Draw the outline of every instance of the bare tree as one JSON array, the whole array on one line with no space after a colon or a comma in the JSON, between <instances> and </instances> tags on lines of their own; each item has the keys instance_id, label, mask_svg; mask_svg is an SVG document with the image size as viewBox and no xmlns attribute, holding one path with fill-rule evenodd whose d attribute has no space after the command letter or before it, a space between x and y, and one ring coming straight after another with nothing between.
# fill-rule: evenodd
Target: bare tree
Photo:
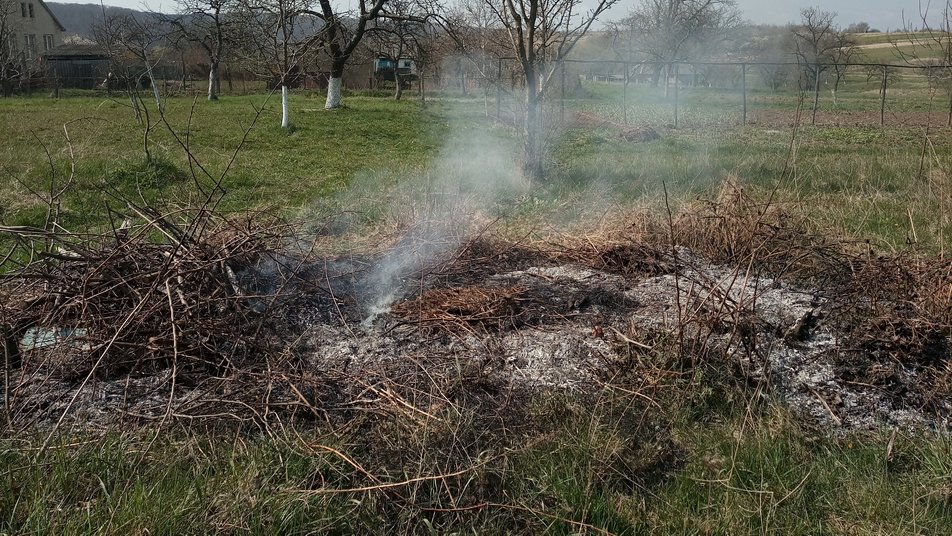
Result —
<instances>
[{"instance_id":1,"label":"bare tree","mask_svg":"<svg viewBox=\"0 0 952 536\"><path fill-rule=\"evenodd\" d=\"M829 68L829 64L833 62L837 46L836 36L838 31L834 24L836 13L827 11L822 11L815 7L802 9L800 24L791 28L794 38L795 54L806 77L805 81L809 88L819 83L820 76Z\"/></svg>"},{"instance_id":2,"label":"bare tree","mask_svg":"<svg viewBox=\"0 0 952 536\"><path fill-rule=\"evenodd\" d=\"M845 32L853 34L867 33L871 32L871 26L866 22L860 21L862 22L852 23L846 27Z\"/></svg>"},{"instance_id":3,"label":"bare tree","mask_svg":"<svg viewBox=\"0 0 952 536\"><path fill-rule=\"evenodd\" d=\"M763 26L755 29L745 51L746 58L756 64L755 69L765 86L774 91L784 88L797 77L797 68L788 64L796 60L794 39L792 32L789 27L774 26Z\"/></svg>"},{"instance_id":4,"label":"bare tree","mask_svg":"<svg viewBox=\"0 0 952 536\"><path fill-rule=\"evenodd\" d=\"M94 27L94 34L98 43L105 47L110 55L110 71L104 83L110 91L116 84L125 92L137 121L143 128L143 147L146 160L152 160L149 137L155 124L140 94L140 89L150 88L159 116L164 110L162 99L154 73L154 68L161 60L166 47L165 37L169 32L152 17L144 18L124 14L115 16L108 16L104 13L103 21Z\"/></svg>"},{"instance_id":5,"label":"bare tree","mask_svg":"<svg viewBox=\"0 0 952 536\"><path fill-rule=\"evenodd\" d=\"M231 35L238 20L234 16L238 6L237 0L177 0L179 11L178 15L164 17L165 21L174 27L181 36L205 50L209 58L208 90L207 94L208 100L217 100L220 88L219 68L231 41Z\"/></svg>"},{"instance_id":6,"label":"bare tree","mask_svg":"<svg viewBox=\"0 0 952 536\"><path fill-rule=\"evenodd\" d=\"M143 124L143 110L138 92L142 87L152 86L157 104L161 104L161 99L156 93L149 74L151 65L149 51L159 40L158 35L152 31L151 25L141 22L134 17L126 14L110 15L104 13L102 21L93 27L93 33L96 41L107 50L109 57L109 72L104 83L108 92L118 88L125 93L129 100L129 104L138 123Z\"/></svg>"},{"instance_id":7,"label":"bare tree","mask_svg":"<svg viewBox=\"0 0 952 536\"><path fill-rule=\"evenodd\" d=\"M523 128L523 174L536 183L544 179L540 105L561 62L568 56L579 41L590 29L599 16L615 4L618 0L599 0L590 11L583 11L581 0L482 0L508 34L511 53L516 57L520 65L525 84L525 114Z\"/></svg>"},{"instance_id":8,"label":"bare tree","mask_svg":"<svg viewBox=\"0 0 952 536\"><path fill-rule=\"evenodd\" d=\"M832 71L830 77L833 81L833 85L831 91L834 106L837 106L837 92L840 86L845 79L851 63L854 57L859 51L857 43L849 32L840 30L836 30L833 34L832 39L832 47L830 55L830 60L832 63Z\"/></svg>"},{"instance_id":9,"label":"bare tree","mask_svg":"<svg viewBox=\"0 0 952 536\"><path fill-rule=\"evenodd\" d=\"M460 89L466 94L465 76L471 72L482 84L491 85L500 83L498 71L499 58L511 54L511 43L508 33L501 26L495 13L484 0L463 0L445 9L436 20L451 45L451 54L456 56L455 66L455 74L459 79Z\"/></svg>"},{"instance_id":10,"label":"bare tree","mask_svg":"<svg viewBox=\"0 0 952 536\"><path fill-rule=\"evenodd\" d=\"M368 30L371 38L369 46L379 59L385 60L393 67L386 70L387 74L392 70L395 88L394 100L400 100L408 78L413 76L408 67L400 62L412 62L419 73L419 69L426 64L430 52L432 27L422 21L428 18L421 5L403 0L390 0L387 10L397 18L378 18Z\"/></svg>"},{"instance_id":11,"label":"bare tree","mask_svg":"<svg viewBox=\"0 0 952 536\"><path fill-rule=\"evenodd\" d=\"M906 31L902 38L891 40L896 55L905 63L923 67L931 86L936 89L941 83L945 85L949 94L949 104L947 125L952 128L952 0L945 0L937 10L932 9L932 3L920 4L919 20L922 24L922 31L916 31L910 22L903 23ZM938 18L938 24L929 20Z\"/></svg>"},{"instance_id":12,"label":"bare tree","mask_svg":"<svg viewBox=\"0 0 952 536\"><path fill-rule=\"evenodd\" d=\"M740 24L741 19L734 0L641 0L624 20L619 25L627 30L630 46L639 57L654 63L653 81L657 86L663 68L676 62L699 59L718 51L732 31Z\"/></svg>"},{"instance_id":13,"label":"bare tree","mask_svg":"<svg viewBox=\"0 0 952 536\"><path fill-rule=\"evenodd\" d=\"M286 129L290 128L289 88L300 80L305 59L310 53L316 40L311 36L315 21L314 17L306 13L310 8L310 0L242 0L240 14L243 23L238 28L239 42L234 51L240 56L247 68L259 75L270 80L274 87L280 87L282 107L281 126Z\"/></svg>"},{"instance_id":14,"label":"bare tree","mask_svg":"<svg viewBox=\"0 0 952 536\"><path fill-rule=\"evenodd\" d=\"M342 6L336 5L330 0L319 0L319 10L307 12L321 19L324 24L318 42L330 59L331 67L325 109L334 109L341 107L342 78L347 63L363 39L372 23L380 19L425 21L414 16L401 15L390 12L388 8L393 0L357 0L358 10L356 14L342 10Z\"/></svg>"},{"instance_id":15,"label":"bare tree","mask_svg":"<svg viewBox=\"0 0 952 536\"><path fill-rule=\"evenodd\" d=\"M19 4L18 0L0 0L0 85L2 85L2 92L4 96L9 96L13 90L13 81L18 74L19 55L17 48L17 40L20 20L18 16Z\"/></svg>"}]
</instances>

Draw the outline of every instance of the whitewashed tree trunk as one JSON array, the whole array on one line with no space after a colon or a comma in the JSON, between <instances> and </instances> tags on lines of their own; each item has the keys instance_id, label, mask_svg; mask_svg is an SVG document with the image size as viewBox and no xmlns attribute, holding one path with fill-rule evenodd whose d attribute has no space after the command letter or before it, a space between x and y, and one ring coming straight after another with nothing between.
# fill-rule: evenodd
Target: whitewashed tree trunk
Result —
<instances>
[{"instance_id":1,"label":"whitewashed tree trunk","mask_svg":"<svg viewBox=\"0 0 952 536\"><path fill-rule=\"evenodd\" d=\"M288 92L288 88L286 85L282 85L281 89L282 91L282 116L281 127L287 129L289 126L289 115Z\"/></svg>"},{"instance_id":2,"label":"whitewashed tree trunk","mask_svg":"<svg viewBox=\"0 0 952 536\"><path fill-rule=\"evenodd\" d=\"M208 100L218 100L218 64L216 61L212 61L209 71Z\"/></svg>"},{"instance_id":3,"label":"whitewashed tree trunk","mask_svg":"<svg viewBox=\"0 0 952 536\"><path fill-rule=\"evenodd\" d=\"M159 90L155 80L151 64L148 62L148 58L146 57L147 76L149 78L152 91L157 107L157 109L160 113L164 111L164 107L161 98Z\"/></svg>"},{"instance_id":4,"label":"whitewashed tree trunk","mask_svg":"<svg viewBox=\"0 0 952 536\"><path fill-rule=\"evenodd\" d=\"M342 78L332 76L329 80L325 109L335 109L341 107Z\"/></svg>"}]
</instances>

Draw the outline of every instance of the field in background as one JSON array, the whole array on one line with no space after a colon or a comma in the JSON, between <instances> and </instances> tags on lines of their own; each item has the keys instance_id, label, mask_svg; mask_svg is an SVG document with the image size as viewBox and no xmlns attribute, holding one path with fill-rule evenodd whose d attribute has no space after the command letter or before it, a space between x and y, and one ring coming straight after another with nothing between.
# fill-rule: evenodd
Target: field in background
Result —
<instances>
[{"instance_id":1,"label":"field in background","mask_svg":"<svg viewBox=\"0 0 952 536\"><path fill-rule=\"evenodd\" d=\"M821 101L817 127L803 126L793 135L799 105L802 122L810 123L810 102L793 93L752 92L748 100L749 126L740 126L742 100L732 90L681 90L678 129L673 128L673 104L660 88L630 86L626 102L620 84L589 84L586 98L550 102L545 120L557 128L549 139L551 180L535 194L534 210L584 210L593 195L611 203L657 203L664 183L676 201L704 194L727 178L761 191L775 191L783 202L807 207L819 227L834 235L872 241L890 250L914 243L936 252L948 246L951 186L948 174L952 135L946 127L948 96L939 93L931 101L911 77L889 95L886 128L879 127L877 81L850 80L833 105L827 93ZM484 131L504 141L517 158L517 109L503 105L501 123L490 120L495 104L480 97L435 99L423 111L413 98L398 103L385 98L351 97L346 109L326 114L319 95L307 94L292 96L292 133L283 132L277 125L277 102L261 96L230 97L214 103L167 99L169 126L183 137L191 114L190 149L213 177L223 171L259 106L266 107L225 179L224 210L273 207L294 215L337 203L334 196L354 184L369 206L395 185L426 182L426 171L446 138ZM45 216L46 206L36 193L48 192L51 166L43 147L50 153L58 184L70 176L70 148L63 133L66 124L75 162L74 183L65 197L63 224L76 228L106 225L106 203L115 202L111 189L145 200L187 204L197 195L184 152L162 124L150 132L151 164L145 161L142 131L123 102L97 98L52 99L38 98L0 100L0 129L10 134L0 141L0 159L3 163L0 216L6 225L39 225ZM644 144L625 140L621 130L642 127L656 128L662 139Z\"/></svg>"},{"instance_id":2,"label":"field in background","mask_svg":"<svg viewBox=\"0 0 952 536\"><path fill-rule=\"evenodd\" d=\"M761 392L740 393L714 369L692 378L677 378L691 395L657 394L664 418L634 423L630 411L640 401L621 393L593 399L572 395L532 400L514 422L485 424L480 413L446 414L426 427L411 419L361 421L368 427L332 435L321 429L272 431L194 430L176 425L165 430L74 434L40 452L43 435L0 439L0 531L42 533L311 533L400 532L414 533L685 534L952 534L952 440L910 432L834 436L799 422ZM908 78L890 98L890 124L884 128L849 118L878 112L877 84L856 77L839 94L836 108L824 92L820 126L791 127L798 110L810 119L797 93L752 92L749 125L739 125L740 101L735 91L681 90L680 128L673 128L671 96L656 88L631 87L626 106L619 85L589 84L583 98L548 104L549 139L551 180L507 205L516 233L546 225L561 230L606 213L640 207L663 212L666 192L672 209L715 194L725 181L733 181L807 219L827 236L872 242L873 250L943 252L952 244L952 132L944 126L948 95L930 100L920 79ZM273 207L289 215L316 218L341 209L359 212L363 232L394 225L390 213L405 211L391 192L424 188L447 139L478 132L506 141L515 160L519 149L514 106L504 103L501 121L491 119L494 97L436 98L423 110L418 101L352 95L343 110L325 113L321 94L294 94L290 134L278 128L278 103L261 95L226 97L216 104L175 97L166 101L169 123L213 177L223 172L259 105L267 106L225 179L223 209L236 212ZM119 201L111 190L161 206L193 203L198 197L186 154L163 124L149 133L151 162L145 160L143 131L123 102L96 97L0 99L0 225L41 225L46 214L44 192L73 174L73 184L63 200L63 225L76 230L110 225L107 207ZM497 455L468 461L485 465L448 479L460 489L458 501L427 512L402 506L442 493L445 479L415 480L414 466L429 475L453 473L455 449L475 444ZM329 485L348 489L354 472L366 470L387 482L411 482L400 487L326 494L306 492ZM626 139L627 128L653 127L662 138L644 142ZM905 120L927 114L923 127ZM367 444L368 434L377 434L380 444Z\"/></svg>"}]
</instances>

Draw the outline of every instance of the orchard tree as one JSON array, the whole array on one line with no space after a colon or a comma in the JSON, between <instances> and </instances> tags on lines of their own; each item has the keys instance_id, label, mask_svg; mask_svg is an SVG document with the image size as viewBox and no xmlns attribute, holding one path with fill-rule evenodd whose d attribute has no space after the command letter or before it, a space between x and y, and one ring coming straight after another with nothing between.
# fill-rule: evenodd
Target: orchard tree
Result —
<instances>
[{"instance_id":1,"label":"orchard tree","mask_svg":"<svg viewBox=\"0 0 952 536\"><path fill-rule=\"evenodd\" d=\"M12 86L14 78L17 74L19 60L17 48L17 42L20 18L19 13L20 5L18 0L0 0L0 83L4 97L12 93Z\"/></svg>"},{"instance_id":2,"label":"orchard tree","mask_svg":"<svg viewBox=\"0 0 952 536\"><path fill-rule=\"evenodd\" d=\"M627 28L631 50L641 58L653 62L653 83L657 86L663 69L677 62L699 59L721 49L729 36L740 25L741 17L734 0L640 0L627 17L617 27Z\"/></svg>"},{"instance_id":3,"label":"orchard tree","mask_svg":"<svg viewBox=\"0 0 952 536\"><path fill-rule=\"evenodd\" d=\"M243 22L238 28L236 34L240 37L234 51L248 69L261 77L271 80L275 87L280 87L282 107L281 126L286 129L290 128L289 89L292 83L297 81L301 73L301 68L312 49L316 39L307 36L314 27L315 18L307 13L310 9L310 0L241 0L240 15Z\"/></svg>"},{"instance_id":4,"label":"orchard tree","mask_svg":"<svg viewBox=\"0 0 952 536\"><path fill-rule=\"evenodd\" d=\"M178 0L178 15L164 17L165 21L172 26L180 36L204 49L209 58L208 90L207 95L208 100L217 100L220 87L220 78L219 71L221 63L230 45L239 20L235 15L239 7L238 0Z\"/></svg>"},{"instance_id":5,"label":"orchard tree","mask_svg":"<svg viewBox=\"0 0 952 536\"><path fill-rule=\"evenodd\" d=\"M615 4L618 0L597 0L589 11L585 11L580 0L482 0L509 36L509 52L518 60L525 83L525 113L523 127L523 174L532 181L540 183L544 178L542 126L541 121L540 105L561 62L568 56L579 41L590 29L599 16Z\"/></svg>"},{"instance_id":6,"label":"orchard tree","mask_svg":"<svg viewBox=\"0 0 952 536\"><path fill-rule=\"evenodd\" d=\"M806 76L806 82L810 88L819 83L819 77L829 68L829 64L834 61L838 42L837 35L839 31L834 23L837 13L827 11L823 11L815 7L802 9L800 24L792 27L794 39L794 53Z\"/></svg>"},{"instance_id":7,"label":"orchard tree","mask_svg":"<svg viewBox=\"0 0 952 536\"><path fill-rule=\"evenodd\" d=\"M949 104L947 126L952 127L952 0L946 0L938 4L938 9L934 9L935 4L928 3L920 4L919 18L923 29L917 32L911 23L904 24L905 32L900 39L891 40L895 53L901 60L910 65L922 66L931 84L946 83L949 95Z\"/></svg>"},{"instance_id":8,"label":"orchard tree","mask_svg":"<svg viewBox=\"0 0 952 536\"><path fill-rule=\"evenodd\" d=\"M427 14L423 12L420 5L403 0L391 0L387 8L396 18L379 18L368 31L370 35L370 47L376 54L378 58L386 59L394 66L395 100L401 99L405 84L404 77L400 70L399 61L404 60L412 60L416 65L418 73L431 57L433 42L432 27L423 21L427 19Z\"/></svg>"},{"instance_id":9,"label":"orchard tree","mask_svg":"<svg viewBox=\"0 0 952 536\"><path fill-rule=\"evenodd\" d=\"M392 12L389 8L393 0L357 0L357 13L349 13L330 0L318 0L318 10L307 11L318 18L324 23L317 42L330 59L331 66L325 109L335 109L341 107L342 81L343 74L348 62L373 24L382 19L423 22L425 20L413 15L403 15Z\"/></svg>"},{"instance_id":10,"label":"orchard tree","mask_svg":"<svg viewBox=\"0 0 952 536\"><path fill-rule=\"evenodd\" d=\"M435 20L441 28L442 34L448 41L451 54L455 56L454 66L461 91L466 95L465 75L470 71L475 73L477 78L485 85L500 84L499 75L497 71L498 59L511 54L511 41L507 32L501 26L495 13L484 0L464 0L452 6L448 6Z\"/></svg>"}]
</instances>

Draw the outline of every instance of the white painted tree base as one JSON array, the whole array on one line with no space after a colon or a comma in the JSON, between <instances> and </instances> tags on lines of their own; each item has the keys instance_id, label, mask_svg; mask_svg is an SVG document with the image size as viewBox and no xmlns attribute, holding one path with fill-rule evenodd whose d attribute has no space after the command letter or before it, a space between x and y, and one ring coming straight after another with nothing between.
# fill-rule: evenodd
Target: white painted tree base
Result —
<instances>
[{"instance_id":1,"label":"white painted tree base","mask_svg":"<svg viewBox=\"0 0 952 536\"><path fill-rule=\"evenodd\" d=\"M289 114L288 91L288 86L281 86L282 94L282 114L281 127L287 129L289 126Z\"/></svg>"},{"instance_id":2,"label":"white painted tree base","mask_svg":"<svg viewBox=\"0 0 952 536\"><path fill-rule=\"evenodd\" d=\"M331 77L329 80L325 109L331 109L340 108L341 104L342 79L338 77Z\"/></svg>"}]
</instances>

